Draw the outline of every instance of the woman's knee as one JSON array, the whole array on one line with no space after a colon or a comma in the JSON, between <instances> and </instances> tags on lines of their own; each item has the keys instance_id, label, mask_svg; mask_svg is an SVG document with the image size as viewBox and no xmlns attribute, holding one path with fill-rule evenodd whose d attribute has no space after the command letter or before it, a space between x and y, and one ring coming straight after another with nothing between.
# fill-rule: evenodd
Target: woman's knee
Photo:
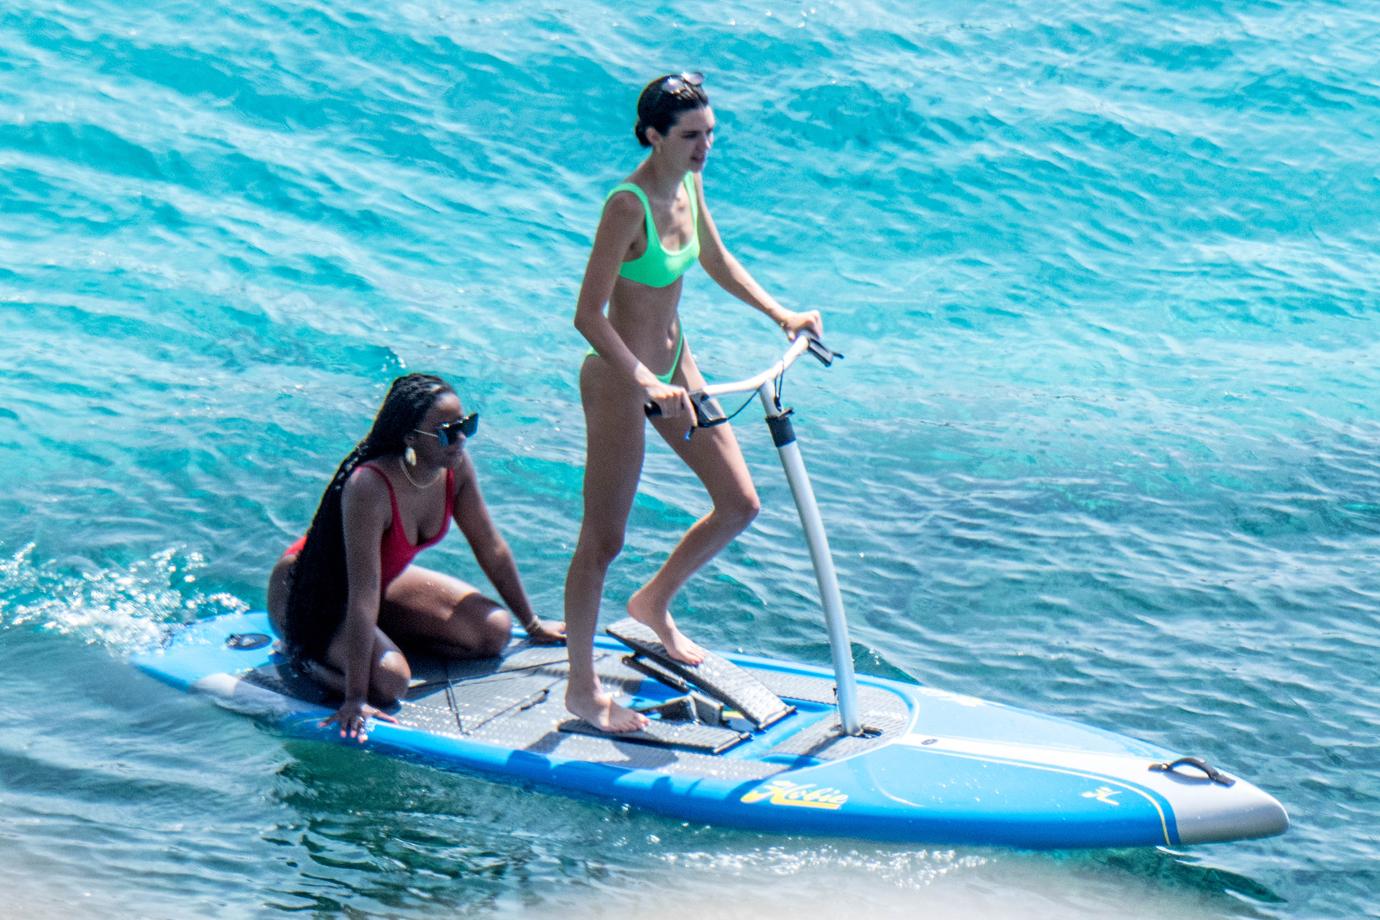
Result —
<instances>
[{"instance_id":1,"label":"woman's knee","mask_svg":"<svg viewBox=\"0 0 1380 920\"><path fill-rule=\"evenodd\" d=\"M490 657L499 655L506 649L512 634L512 617L507 610L496 607L484 617L479 632L477 654L481 657Z\"/></svg>"},{"instance_id":2,"label":"woman's knee","mask_svg":"<svg viewBox=\"0 0 1380 920\"><path fill-rule=\"evenodd\" d=\"M581 536L575 555L580 562L596 567L602 571L607 570L620 554L624 546L624 534L620 531L607 531L600 533L586 533Z\"/></svg>"},{"instance_id":3,"label":"woman's knee","mask_svg":"<svg viewBox=\"0 0 1380 920\"><path fill-rule=\"evenodd\" d=\"M391 649L386 651L377 659L371 675L371 694L379 704L386 706L391 705L404 697L409 687L412 675L410 667L402 653L396 650Z\"/></svg>"},{"instance_id":4,"label":"woman's knee","mask_svg":"<svg viewBox=\"0 0 1380 920\"><path fill-rule=\"evenodd\" d=\"M445 626L442 632L434 634L433 638L456 654L466 657L489 657L501 654L510 641L513 620L511 614L494 601L475 592L470 592L452 602L445 618Z\"/></svg>"},{"instance_id":5,"label":"woman's knee","mask_svg":"<svg viewBox=\"0 0 1380 920\"><path fill-rule=\"evenodd\" d=\"M755 490L738 493L715 504L714 513L738 532L745 530L755 520L761 509L761 502Z\"/></svg>"}]
</instances>

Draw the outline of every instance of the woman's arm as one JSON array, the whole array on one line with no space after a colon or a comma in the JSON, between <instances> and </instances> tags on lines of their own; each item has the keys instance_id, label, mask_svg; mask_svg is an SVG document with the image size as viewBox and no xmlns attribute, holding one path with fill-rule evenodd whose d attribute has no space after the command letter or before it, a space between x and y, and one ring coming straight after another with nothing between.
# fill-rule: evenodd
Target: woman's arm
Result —
<instances>
[{"instance_id":1,"label":"woman's arm","mask_svg":"<svg viewBox=\"0 0 1380 920\"><path fill-rule=\"evenodd\" d=\"M455 475L456 487L453 516L472 549L480 567L529 636L536 641L558 641L564 638L564 627L562 623L541 620L533 610L521 581L515 559L509 546L496 527L484 501L473 462L467 454L463 454Z\"/></svg>"},{"instance_id":2,"label":"woman's arm","mask_svg":"<svg viewBox=\"0 0 1380 920\"><path fill-rule=\"evenodd\" d=\"M649 400L658 404L666 417L673 417L685 413L693 414L686 391L681 387L662 383L631 351L606 316L605 308L612 295L624 258L645 224L644 213L641 203L631 192L621 192L608 199L602 214L577 301L574 326L590 343L596 352L643 388Z\"/></svg>"},{"instance_id":3,"label":"woman's arm","mask_svg":"<svg viewBox=\"0 0 1380 920\"><path fill-rule=\"evenodd\" d=\"M339 722L341 735L365 741L364 720L369 716L389 717L367 705L381 592L381 564L379 547L391 513L386 488L376 475L359 473L357 469L343 486L341 506L347 576L347 598L343 632L345 639L344 700L336 713L321 723Z\"/></svg>"},{"instance_id":4,"label":"woman's arm","mask_svg":"<svg viewBox=\"0 0 1380 920\"><path fill-rule=\"evenodd\" d=\"M818 336L822 334L822 320L818 311L794 312L783 307L755 281L750 274L726 248L713 220L705 200L702 177L697 174L694 178L698 209L698 231L700 242L700 262L709 276L725 291L768 316L793 339L798 331L808 329Z\"/></svg>"}]
</instances>

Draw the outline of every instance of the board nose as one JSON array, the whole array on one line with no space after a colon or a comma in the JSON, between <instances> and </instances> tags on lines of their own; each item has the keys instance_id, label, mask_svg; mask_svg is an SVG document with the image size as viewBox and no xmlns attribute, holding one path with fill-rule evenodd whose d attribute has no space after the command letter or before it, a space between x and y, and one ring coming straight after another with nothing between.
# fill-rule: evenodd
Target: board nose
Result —
<instances>
[{"instance_id":1,"label":"board nose","mask_svg":"<svg viewBox=\"0 0 1380 920\"><path fill-rule=\"evenodd\" d=\"M1284 833L1291 825L1286 809L1277 799L1257 787L1238 779L1230 789L1215 790L1211 807L1203 807L1190 817L1177 814L1179 839L1182 844L1209 843L1274 836Z\"/></svg>"}]
</instances>

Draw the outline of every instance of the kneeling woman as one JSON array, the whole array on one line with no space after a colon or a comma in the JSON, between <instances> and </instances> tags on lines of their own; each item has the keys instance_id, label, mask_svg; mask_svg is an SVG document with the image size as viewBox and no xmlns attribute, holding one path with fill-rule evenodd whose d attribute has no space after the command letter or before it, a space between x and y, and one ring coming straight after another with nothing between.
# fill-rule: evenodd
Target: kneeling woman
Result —
<instances>
[{"instance_id":1,"label":"kneeling woman","mask_svg":"<svg viewBox=\"0 0 1380 920\"><path fill-rule=\"evenodd\" d=\"M529 605L510 549L494 525L480 491L473 462L463 450L466 438L474 433L478 415L464 416L458 394L439 376L412 374L394 380L366 438L345 458L325 492L308 533L289 548L273 570L268 587L269 616L294 657L308 666L313 675L345 696L342 705L322 724L339 723L341 735L364 741L367 717L392 718L373 707L391 705L406 693L412 673L399 645L448 657L469 658L497 655L508 642L511 626L510 612L462 580L410 564L417 553L443 539L452 516L468 541L481 568L534 641L561 641L564 624L540 621Z\"/></svg>"}]
</instances>

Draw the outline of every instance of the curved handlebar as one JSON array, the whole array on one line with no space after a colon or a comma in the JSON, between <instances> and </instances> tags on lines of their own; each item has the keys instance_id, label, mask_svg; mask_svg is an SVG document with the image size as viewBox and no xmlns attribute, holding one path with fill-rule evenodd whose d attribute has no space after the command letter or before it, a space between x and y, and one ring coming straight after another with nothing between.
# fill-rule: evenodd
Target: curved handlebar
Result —
<instances>
[{"instance_id":1,"label":"curved handlebar","mask_svg":"<svg viewBox=\"0 0 1380 920\"><path fill-rule=\"evenodd\" d=\"M807 351L827 367L845 356L828 348L817 338L807 333L800 333L779 359L767 369L749 378L733 382L710 385L701 390L691 391L689 395L695 412L697 427L708 427L726 422L727 418L716 402L715 397L756 391L779 376ZM654 403L648 403L643 408L648 417L657 417L662 414L659 406Z\"/></svg>"},{"instance_id":2,"label":"curved handlebar","mask_svg":"<svg viewBox=\"0 0 1380 920\"><path fill-rule=\"evenodd\" d=\"M808 351L827 367L837 358L843 358L842 354L830 350L811 334L801 333L792 342L779 360L767 369L752 377L738 381L707 386L703 392L710 396L719 396L756 391L765 383L777 377L793 364L801 355Z\"/></svg>"}]
</instances>

